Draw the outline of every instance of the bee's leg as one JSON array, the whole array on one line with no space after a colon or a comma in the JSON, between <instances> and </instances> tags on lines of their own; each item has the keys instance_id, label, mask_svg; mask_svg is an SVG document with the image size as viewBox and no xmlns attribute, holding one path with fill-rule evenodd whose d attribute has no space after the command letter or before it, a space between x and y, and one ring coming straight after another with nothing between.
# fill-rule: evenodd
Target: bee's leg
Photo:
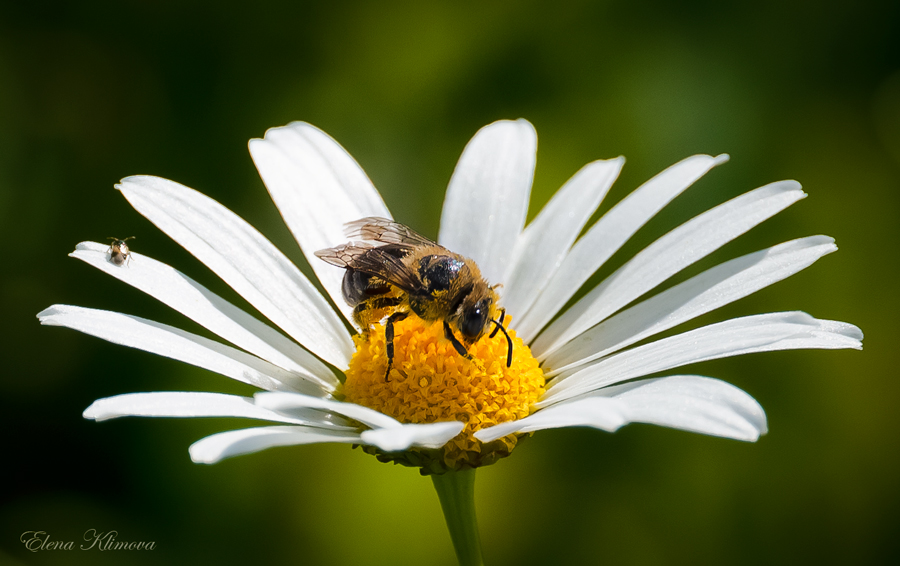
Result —
<instances>
[{"instance_id":1,"label":"bee's leg","mask_svg":"<svg viewBox=\"0 0 900 566\"><path fill-rule=\"evenodd\" d=\"M397 306L401 304L402 300L396 297L378 297L366 299L355 306L353 310L353 315L354 321L362 329L367 340L368 338L369 328L376 322L383 318L379 316L377 320L372 320L377 314L364 314L366 311L375 310L375 311Z\"/></svg>"},{"instance_id":2,"label":"bee's leg","mask_svg":"<svg viewBox=\"0 0 900 566\"><path fill-rule=\"evenodd\" d=\"M408 316L409 312L398 311L389 316L386 323L385 335L386 345L386 351L388 362L387 369L385 375L385 381L389 381L389 374L392 368L394 353L394 346L393 342L394 336L394 323L404 320Z\"/></svg>"},{"instance_id":3,"label":"bee's leg","mask_svg":"<svg viewBox=\"0 0 900 566\"><path fill-rule=\"evenodd\" d=\"M471 355L467 352L466 348L458 341L453 333L451 328L445 319L443 323L445 336L451 343L454 347L458 354L469 360L472 359Z\"/></svg>"},{"instance_id":4,"label":"bee's leg","mask_svg":"<svg viewBox=\"0 0 900 566\"><path fill-rule=\"evenodd\" d=\"M362 329L362 335L367 341L369 334L369 326L362 313L369 308L365 303L360 303L355 305L352 312L352 316L353 320L358 327Z\"/></svg>"}]
</instances>

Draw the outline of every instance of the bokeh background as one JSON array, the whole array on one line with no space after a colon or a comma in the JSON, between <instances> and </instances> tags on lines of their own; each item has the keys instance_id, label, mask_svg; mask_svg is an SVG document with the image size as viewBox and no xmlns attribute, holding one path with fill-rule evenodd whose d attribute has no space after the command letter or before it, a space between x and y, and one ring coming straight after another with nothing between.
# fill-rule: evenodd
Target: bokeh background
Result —
<instances>
[{"instance_id":1,"label":"bokeh background","mask_svg":"<svg viewBox=\"0 0 900 566\"><path fill-rule=\"evenodd\" d=\"M810 196L687 271L689 275L729 258L798 237L822 233L835 237L841 249L800 274L677 330L745 314L794 309L859 325L866 333L865 350L778 352L706 363L685 370L726 379L751 393L767 410L771 432L754 445L635 424L612 435L588 429L544 431L523 444L511 458L479 472L476 501L488 564L674 564L885 563L900 559L900 396L897 317L900 180L900 4L888 1L626 2L359 2L65 1L15 0L0 3L0 224L4 253L0 291L3 456L0 504L0 564L455 564L432 483L414 470L386 465L346 446L286 447L205 467L191 463L186 448L206 434L247 425L239 421L123 419L99 424L83 420L80 413L96 398L141 390L199 390L252 393L217 375L60 328L41 328L34 315L54 302L117 310L206 334L188 319L67 255L79 241L135 236L134 249L173 265L239 305L246 303L130 207L112 186L127 174L156 174L201 190L245 217L305 270L309 270L258 177L246 149L246 140L294 120L310 121L340 141L367 171L398 220L436 236L443 192L461 150L478 128L496 119L526 117L539 131L538 162L530 216L584 163L625 154L628 163L601 211L663 168L691 154L728 152L733 160L711 172L638 233L601 275L665 232L707 208L767 182L794 177ZM53 540L76 540L89 528L119 531L119 540L156 541L154 552L26 552L18 538L26 530L46 530Z\"/></svg>"}]
</instances>

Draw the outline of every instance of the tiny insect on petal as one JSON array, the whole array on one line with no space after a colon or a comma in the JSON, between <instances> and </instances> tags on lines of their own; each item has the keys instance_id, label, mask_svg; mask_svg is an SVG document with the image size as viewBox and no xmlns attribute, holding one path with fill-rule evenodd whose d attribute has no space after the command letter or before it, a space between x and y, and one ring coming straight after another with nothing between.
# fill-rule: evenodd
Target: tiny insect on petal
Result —
<instances>
[{"instance_id":1,"label":"tiny insect on petal","mask_svg":"<svg viewBox=\"0 0 900 566\"><path fill-rule=\"evenodd\" d=\"M113 237L107 238L112 241L108 251L109 255L109 261L117 266L121 266L126 263L126 261L130 262L131 258L131 253L126 241L134 238L133 236L123 239Z\"/></svg>"}]
</instances>

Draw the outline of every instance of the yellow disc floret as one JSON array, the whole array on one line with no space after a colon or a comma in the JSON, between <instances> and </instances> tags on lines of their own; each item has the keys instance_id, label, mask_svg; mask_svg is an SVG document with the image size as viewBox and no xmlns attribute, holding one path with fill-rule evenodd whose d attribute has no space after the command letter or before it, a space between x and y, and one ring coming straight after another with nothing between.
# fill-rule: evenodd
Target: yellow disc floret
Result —
<instances>
[{"instance_id":1,"label":"yellow disc floret","mask_svg":"<svg viewBox=\"0 0 900 566\"><path fill-rule=\"evenodd\" d=\"M510 367L506 366L508 346L506 337L500 332L492 338L486 335L468 349L471 360L461 357L444 335L441 322L428 323L413 315L395 324L393 367L386 381L385 376L387 365L384 328L378 325L365 336L355 337L357 350L351 361L343 391L346 400L375 409L404 423L428 423L454 420L467 423L462 432L439 450L412 449L400 454L383 454L372 448L366 450L378 455L381 460L419 466L426 474L486 465L508 455L517 444L517 437L512 435L484 444L472 436L476 430L528 416L533 405L542 394L545 381L543 373L528 347L510 329L509 334L513 342L513 355Z\"/></svg>"}]
</instances>

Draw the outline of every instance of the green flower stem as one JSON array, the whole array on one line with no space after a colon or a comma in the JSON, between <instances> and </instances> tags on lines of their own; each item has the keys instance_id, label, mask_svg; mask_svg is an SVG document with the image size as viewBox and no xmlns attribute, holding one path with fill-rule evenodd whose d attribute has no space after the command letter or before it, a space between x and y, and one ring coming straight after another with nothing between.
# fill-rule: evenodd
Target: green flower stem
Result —
<instances>
[{"instance_id":1,"label":"green flower stem","mask_svg":"<svg viewBox=\"0 0 900 566\"><path fill-rule=\"evenodd\" d=\"M469 469L458 472L448 472L442 475L431 475L432 480L438 495L460 566L483 566L483 562L475 512L474 497L475 469Z\"/></svg>"}]
</instances>

